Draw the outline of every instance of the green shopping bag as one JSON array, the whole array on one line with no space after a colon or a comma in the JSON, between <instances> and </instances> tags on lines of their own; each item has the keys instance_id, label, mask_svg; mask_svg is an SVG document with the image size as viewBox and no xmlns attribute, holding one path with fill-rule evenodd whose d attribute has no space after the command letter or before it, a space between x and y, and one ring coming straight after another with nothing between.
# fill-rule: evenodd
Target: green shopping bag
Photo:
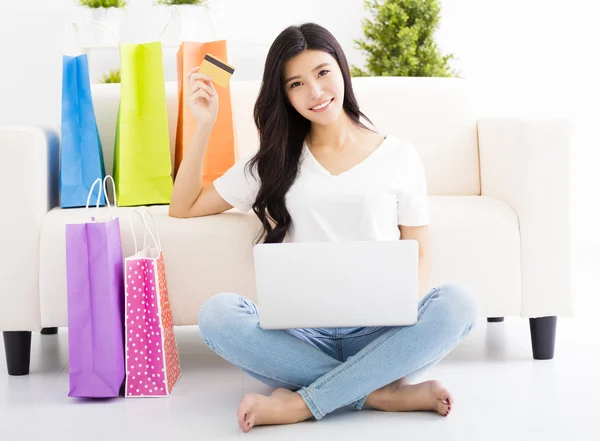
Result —
<instances>
[{"instance_id":1,"label":"green shopping bag","mask_svg":"<svg viewBox=\"0 0 600 441\"><path fill-rule=\"evenodd\" d=\"M160 42L152 42L143 44L125 43L120 44L121 74L121 92L116 131L113 174L116 186L117 205L122 206L132 206L170 203L173 186L165 86L163 67L162 46Z\"/></svg>"}]
</instances>

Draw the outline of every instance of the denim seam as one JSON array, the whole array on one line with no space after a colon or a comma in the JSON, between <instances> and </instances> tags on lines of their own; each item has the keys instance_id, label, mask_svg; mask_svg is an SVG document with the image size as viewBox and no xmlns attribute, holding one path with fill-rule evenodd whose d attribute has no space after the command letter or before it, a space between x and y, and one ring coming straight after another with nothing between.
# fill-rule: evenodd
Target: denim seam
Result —
<instances>
[{"instance_id":1,"label":"denim seam","mask_svg":"<svg viewBox=\"0 0 600 441\"><path fill-rule=\"evenodd\" d=\"M297 391L303 399L313 415L317 420L322 419L325 415L318 407L310 395L310 394L306 388Z\"/></svg>"},{"instance_id":2,"label":"denim seam","mask_svg":"<svg viewBox=\"0 0 600 441\"><path fill-rule=\"evenodd\" d=\"M262 372L257 372L256 370L249 368L246 364L241 362L234 357L224 353L224 352L215 346L210 343L206 338L203 338L207 346L224 359L229 360L233 363L247 370L251 371L255 373L283 383L288 384L297 388L302 388L302 385L295 384L288 381L283 380L271 375L267 375Z\"/></svg>"},{"instance_id":3,"label":"denim seam","mask_svg":"<svg viewBox=\"0 0 600 441\"><path fill-rule=\"evenodd\" d=\"M436 288L434 293L428 298L426 302L423 306L419 312L418 316L418 320L421 319L422 315L424 314L431 304L432 300L437 293L439 292L439 289Z\"/></svg>"}]
</instances>

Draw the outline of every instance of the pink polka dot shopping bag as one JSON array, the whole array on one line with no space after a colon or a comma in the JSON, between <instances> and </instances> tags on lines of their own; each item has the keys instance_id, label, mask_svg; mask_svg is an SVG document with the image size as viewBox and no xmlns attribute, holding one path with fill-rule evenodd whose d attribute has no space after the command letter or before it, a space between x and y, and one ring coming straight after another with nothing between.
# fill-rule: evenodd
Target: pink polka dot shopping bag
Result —
<instances>
[{"instance_id":1,"label":"pink polka dot shopping bag","mask_svg":"<svg viewBox=\"0 0 600 441\"><path fill-rule=\"evenodd\" d=\"M125 397L168 397L181 375L179 359L168 292L160 238L151 213L145 210L142 214L137 210L133 210L129 219L135 247L135 254L125 259L125 320L126 372ZM132 222L135 214L144 222L144 243L139 250ZM146 215L150 218L155 228L154 235L146 221ZM147 232L154 242L146 246Z\"/></svg>"},{"instance_id":2,"label":"pink polka dot shopping bag","mask_svg":"<svg viewBox=\"0 0 600 441\"><path fill-rule=\"evenodd\" d=\"M124 345L124 300L123 259L119 220L114 215L106 194L106 180L112 176L106 176L103 181L99 178L92 184L86 204L86 222L66 224L66 254L69 388L69 396L83 398L99 398L118 397L125 378ZM97 184L99 184L97 201L93 216L89 212L90 198ZM108 206L99 209L101 190L103 189ZM99 219L105 214L110 214L110 218L104 222Z\"/></svg>"}]
</instances>

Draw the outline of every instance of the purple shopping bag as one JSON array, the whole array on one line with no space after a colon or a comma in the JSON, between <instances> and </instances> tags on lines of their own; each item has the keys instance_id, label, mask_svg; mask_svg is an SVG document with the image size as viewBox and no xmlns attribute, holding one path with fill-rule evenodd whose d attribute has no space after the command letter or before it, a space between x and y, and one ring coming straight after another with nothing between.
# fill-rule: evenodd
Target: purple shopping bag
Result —
<instances>
[{"instance_id":1,"label":"purple shopping bag","mask_svg":"<svg viewBox=\"0 0 600 441\"><path fill-rule=\"evenodd\" d=\"M111 220L101 221L93 217L84 223L66 225L67 302L68 310L68 349L70 380L69 397L102 398L119 396L125 377L124 348L124 294L123 261L119 219L111 215ZM104 180L104 194L108 205L107 209L112 213L106 192L106 179L113 177L107 176ZM89 206L89 200L96 183L103 183L98 178L90 190L86 210ZM101 213L104 208L98 208L100 201L98 197L95 214Z\"/></svg>"}]
</instances>

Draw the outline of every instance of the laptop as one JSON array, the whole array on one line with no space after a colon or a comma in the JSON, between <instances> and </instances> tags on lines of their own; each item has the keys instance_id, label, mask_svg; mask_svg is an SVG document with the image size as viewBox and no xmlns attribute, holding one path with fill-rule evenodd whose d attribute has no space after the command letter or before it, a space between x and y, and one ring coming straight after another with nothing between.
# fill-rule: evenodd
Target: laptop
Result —
<instances>
[{"instance_id":1,"label":"laptop","mask_svg":"<svg viewBox=\"0 0 600 441\"><path fill-rule=\"evenodd\" d=\"M255 277L259 314L259 324L262 329L321 328L384 326L400 326L416 324L418 315L418 242L414 240L327 242L259 244L253 247Z\"/></svg>"}]
</instances>

